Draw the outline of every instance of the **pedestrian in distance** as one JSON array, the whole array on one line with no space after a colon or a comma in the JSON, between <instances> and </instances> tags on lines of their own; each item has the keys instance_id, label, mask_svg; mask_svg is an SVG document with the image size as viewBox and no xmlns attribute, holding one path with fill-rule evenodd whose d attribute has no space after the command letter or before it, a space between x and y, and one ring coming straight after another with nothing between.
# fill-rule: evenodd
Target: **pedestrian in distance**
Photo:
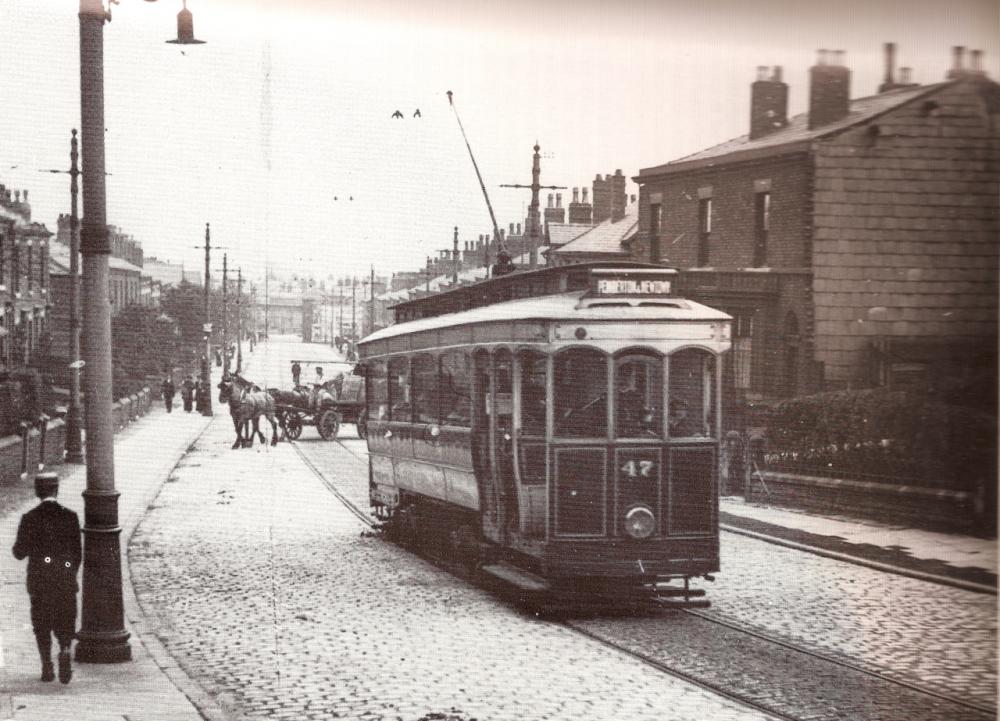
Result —
<instances>
[{"instance_id":1,"label":"pedestrian in distance","mask_svg":"<svg viewBox=\"0 0 1000 721\"><path fill-rule=\"evenodd\" d=\"M181 391L183 407L185 412L191 412L192 408L193 395L195 386L193 378L189 374L182 382L182 386Z\"/></svg>"},{"instance_id":2,"label":"pedestrian in distance","mask_svg":"<svg viewBox=\"0 0 1000 721\"><path fill-rule=\"evenodd\" d=\"M291 368L293 379L293 385L297 387L300 385L301 365L297 361L292 364Z\"/></svg>"},{"instance_id":3,"label":"pedestrian in distance","mask_svg":"<svg viewBox=\"0 0 1000 721\"><path fill-rule=\"evenodd\" d=\"M161 391L167 413L171 413L173 401L176 391L175 387L171 378L168 375L161 384Z\"/></svg>"},{"instance_id":4,"label":"pedestrian in distance","mask_svg":"<svg viewBox=\"0 0 1000 721\"><path fill-rule=\"evenodd\" d=\"M52 635L56 637L59 646L58 661L59 682L66 684L71 680L72 670L70 651L75 634L77 609L77 575L82 559L79 519L76 513L56 502L59 480L58 474L47 472L36 475L34 483L36 495L41 500L36 507L21 517L13 550L14 557L19 560L28 559L27 576L27 589L30 600L30 616L42 665L41 682L53 681L55 676L51 655Z\"/></svg>"}]
</instances>

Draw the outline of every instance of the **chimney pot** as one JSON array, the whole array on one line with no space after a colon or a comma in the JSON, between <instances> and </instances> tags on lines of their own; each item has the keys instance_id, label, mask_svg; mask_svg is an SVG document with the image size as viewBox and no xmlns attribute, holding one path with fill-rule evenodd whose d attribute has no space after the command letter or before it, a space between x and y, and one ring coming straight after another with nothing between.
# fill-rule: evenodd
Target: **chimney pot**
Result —
<instances>
[{"instance_id":1,"label":"chimney pot","mask_svg":"<svg viewBox=\"0 0 1000 721\"><path fill-rule=\"evenodd\" d=\"M838 67L842 67L844 65L845 51L843 50L835 50L831 52L832 56L832 60L831 64Z\"/></svg>"},{"instance_id":2,"label":"chimney pot","mask_svg":"<svg viewBox=\"0 0 1000 721\"><path fill-rule=\"evenodd\" d=\"M787 123L788 87L781 81L782 71L780 65L770 69L766 66L758 66L757 78L751 85L750 131L749 138L754 140L784 127ZM771 70L771 77L767 76L768 70Z\"/></svg>"},{"instance_id":3,"label":"chimney pot","mask_svg":"<svg viewBox=\"0 0 1000 721\"><path fill-rule=\"evenodd\" d=\"M768 66L759 65L757 68L757 81L764 81L768 80Z\"/></svg>"},{"instance_id":4,"label":"chimney pot","mask_svg":"<svg viewBox=\"0 0 1000 721\"><path fill-rule=\"evenodd\" d=\"M582 203L587 204L588 202L588 193L589 189L585 187L581 188L582 194Z\"/></svg>"},{"instance_id":5,"label":"chimney pot","mask_svg":"<svg viewBox=\"0 0 1000 721\"><path fill-rule=\"evenodd\" d=\"M499 239L502 243L503 241L505 236L504 234L504 230L500 228L499 233ZM511 225L513 229L513 224L511 224Z\"/></svg>"},{"instance_id":6,"label":"chimney pot","mask_svg":"<svg viewBox=\"0 0 1000 721\"><path fill-rule=\"evenodd\" d=\"M823 66L827 65L828 61L828 49L819 49L817 52L817 66Z\"/></svg>"},{"instance_id":7,"label":"chimney pot","mask_svg":"<svg viewBox=\"0 0 1000 721\"><path fill-rule=\"evenodd\" d=\"M771 81L781 83L783 76L783 71L782 66L773 66L772 72Z\"/></svg>"},{"instance_id":8,"label":"chimney pot","mask_svg":"<svg viewBox=\"0 0 1000 721\"><path fill-rule=\"evenodd\" d=\"M516 235L520 236L522 234L521 231L521 223L517 222L519 223L516 223Z\"/></svg>"},{"instance_id":9,"label":"chimney pot","mask_svg":"<svg viewBox=\"0 0 1000 721\"><path fill-rule=\"evenodd\" d=\"M977 49L970 52L970 70L977 72L982 72L981 62L983 52L981 49ZM24 192L25 200L27 200L27 191Z\"/></svg>"},{"instance_id":10,"label":"chimney pot","mask_svg":"<svg viewBox=\"0 0 1000 721\"><path fill-rule=\"evenodd\" d=\"M578 203L579 201L579 188L575 186L572 190L573 198L572 202L574 203Z\"/></svg>"},{"instance_id":11,"label":"chimney pot","mask_svg":"<svg viewBox=\"0 0 1000 721\"><path fill-rule=\"evenodd\" d=\"M900 84L905 84L903 85L911 84L911 79L912 67L904 66L899 68L900 74L899 76L900 80Z\"/></svg>"},{"instance_id":12,"label":"chimney pot","mask_svg":"<svg viewBox=\"0 0 1000 721\"><path fill-rule=\"evenodd\" d=\"M810 68L809 109L808 128L812 129L841 120L849 114L850 104L850 70L843 65L843 51L824 51L820 53L829 61L831 54L836 62L825 64L821 63Z\"/></svg>"},{"instance_id":13,"label":"chimney pot","mask_svg":"<svg viewBox=\"0 0 1000 721\"><path fill-rule=\"evenodd\" d=\"M26 204L28 201L28 190L23 190L23 199ZM978 64L978 55L976 54L981 54L982 51L973 51L973 55L976 61L976 64ZM974 68L977 69L979 68Z\"/></svg>"},{"instance_id":14,"label":"chimney pot","mask_svg":"<svg viewBox=\"0 0 1000 721\"><path fill-rule=\"evenodd\" d=\"M963 69L964 62L965 46L953 46L952 50L953 54L953 70L959 71Z\"/></svg>"},{"instance_id":15,"label":"chimney pot","mask_svg":"<svg viewBox=\"0 0 1000 721\"><path fill-rule=\"evenodd\" d=\"M549 193L547 199L547 207L549 208L553 208L554 206L554 197L552 193Z\"/></svg>"},{"instance_id":16,"label":"chimney pot","mask_svg":"<svg viewBox=\"0 0 1000 721\"><path fill-rule=\"evenodd\" d=\"M885 61L885 74L884 81L886 85L892 85L895 81L894 77L895 73L895 59L896 45L892 42L886 42L884 45Z\"/></svg>"},{"instance_id":17,"label":"chimney pot","mask_svg":"<svg viewBox=\"0 0 1000 721\"><path fill-rule=\"evenodd\" d=\"M562 207L561 202L561 193L557 193L556 196L556 205L557 209Z\"/></svg>"}]
</instances>

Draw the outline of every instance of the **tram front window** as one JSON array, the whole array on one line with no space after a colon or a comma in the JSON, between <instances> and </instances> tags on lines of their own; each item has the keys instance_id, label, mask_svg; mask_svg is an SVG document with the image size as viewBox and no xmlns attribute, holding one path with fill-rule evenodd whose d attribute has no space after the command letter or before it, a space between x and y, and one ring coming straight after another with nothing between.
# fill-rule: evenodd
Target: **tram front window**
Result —
<instances>
[{"instance_id":1,"label":"tram front window","mask_svg":"<svg viewBox=\"0 0 1000 721\"><path fill-rule=\"evenodd\" d=\"M662 436L662 381L663 377L662 362L659 357L651 355L631 354L616 359L615 413L616 419L616 436L622 438L655 438Z\"/></svg>"},{"instance_id":2,"label":"tram front window","mask_svg":"<svg viewBox=\"0 0 1000 721\"><path fill-rule=\"evenodd\" d=\"M606 357L598 351L584 348L574 348L561 353L555 358L555 435L566 437L605 437L607 432L607 366Z\"/></svg>"},{"instance_id":3,"label":"tram front window","mask_svg":"<svg viewBox=\"0 0 1000 721\"><path fill-rule=\"evenodd\" d=\"M714 435L715 415L715 355L703 350L690 348L673 353L669 359L669 392L670 396L668 421L670 435L674 437L709 437Z\"/></svg>"},{"instance_id":4,"label":"tram front window","mask_svg":"<svg viewBox=\"0 0 1000 721\"><path fill-rule=\"evenodd\" d=\"M412 409L410 395L410 379L408 358L403 357L396 357L389 360L388 366L389 380L389 390L390 420L400 422L412 422Z\"/></svg>"}]
</instances>

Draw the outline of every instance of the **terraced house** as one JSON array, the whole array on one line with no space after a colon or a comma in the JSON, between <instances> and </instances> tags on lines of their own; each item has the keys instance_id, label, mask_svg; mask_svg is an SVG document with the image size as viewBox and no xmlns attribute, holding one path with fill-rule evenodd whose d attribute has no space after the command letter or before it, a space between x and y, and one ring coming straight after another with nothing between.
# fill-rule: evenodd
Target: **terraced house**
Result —
<instances>
[{"instance_id":1,"label":"terraced house","mask_svg":"<svg viewBox=\"0 0 1000 721\"><path fill-rule=\"evenodd\" d=\"M725 376L735 398L752 401L848 387L922 385L997 368L998 183L1000 179L1000 87L982 72L980 52L954 48L954 64L943 83L912 85L907 68L895 69L895 46L887 43L885 79L877 96L850 99L850 72L840 51L822 51L810 72L808 113L787 118L788 87L782 80L781 68L760 68L751 92L750 129L745 135L664 164L640 170L639 230L630 247L633 258L682 267L683 294L733 314L734 349Z\"/></svg>"}]
</instances>

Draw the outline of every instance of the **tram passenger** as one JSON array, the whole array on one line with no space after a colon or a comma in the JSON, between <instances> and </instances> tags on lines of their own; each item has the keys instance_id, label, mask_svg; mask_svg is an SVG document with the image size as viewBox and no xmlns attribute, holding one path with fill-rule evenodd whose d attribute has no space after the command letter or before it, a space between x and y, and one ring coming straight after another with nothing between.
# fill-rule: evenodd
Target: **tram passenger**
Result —
<instances>
[{"instance_id":1,"label":"tram passenger","mask_svg":"<svg viewBox=\"0 0 1000 721\"><path fill-rule=\"evenodd\" d=\"M297 387L300 385L301 366L297 361L292 363L291 370L293 378L293 385Z\"/></svg>"}]
</instances>

